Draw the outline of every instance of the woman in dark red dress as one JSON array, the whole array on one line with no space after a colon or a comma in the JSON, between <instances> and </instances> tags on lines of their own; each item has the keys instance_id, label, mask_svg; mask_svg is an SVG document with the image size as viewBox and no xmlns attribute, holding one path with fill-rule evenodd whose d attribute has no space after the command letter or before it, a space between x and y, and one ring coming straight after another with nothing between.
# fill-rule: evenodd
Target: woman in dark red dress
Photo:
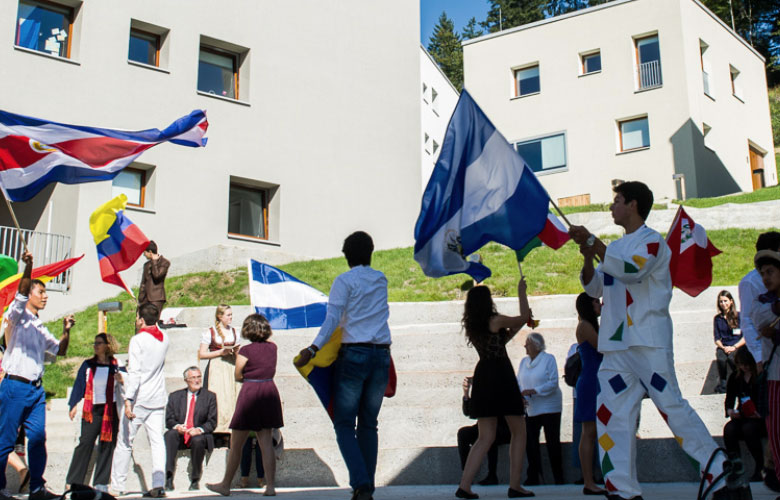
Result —
<instances>
[{"instance_id":1,"label":"woman in dark red dress","mask_svg":"<svg viewBox=\"0 0 780 500\"><path fill-rule=\"evenodd\" d=\"M207 484L207 488L224 496L230 496L230 485L240 462L242 448L250 432L255 431L262 454L266 483L264 496L275 496L275 457L272 441L272 429L283 427L283 420L280 396L273 379L276 370L277 358L277 345L267 340L272 334L271 328L266 318L259 314L252 314L246 318L243 324L241 335L252 343L241 347L236 359L236 380L243 383L238 397L234 414L229 427L232 431L230 450L224 478L221 483Z\"/></svg>"}]
</instances>

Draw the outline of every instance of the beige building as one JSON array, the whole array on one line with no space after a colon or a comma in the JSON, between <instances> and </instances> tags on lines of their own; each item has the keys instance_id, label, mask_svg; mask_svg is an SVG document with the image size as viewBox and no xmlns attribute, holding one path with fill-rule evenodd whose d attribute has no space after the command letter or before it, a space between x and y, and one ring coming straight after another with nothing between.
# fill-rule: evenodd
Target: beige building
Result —
<instances>
[{"instance_id":1,"label":"beige building","mask_svg":"<svg viewBox=\"0 0 780 500\"><path fill-rule=\"evenodd\" d=\"M52 299L47 313L76 308L120 291L100 281L95 248L87 223L92 211L121 191L131 198L127 214L172 262L171 274L200 269L226 269L244 265L248 256L276 264L296 258L339 256L343 237L357 229L373 234L377 248L408 246L413 242L413 228L420 205L420 81L419 6L416 0L305 2L239 0L182 2L147 0L8 0L0 3L0 63L5 78L0 79L0 109L65 123L134 130L165 126L194 109L207 109L209 124L207 148L195 149L166 144L151 149L113 182L51 186L29 202L14 204L23 228L33 230L41 262L70 255L87 254L72 275L71 295ZM124 274L128 283L138 284L140 263ZM0 226L12 226L5 204L0 209ZM0 232L0 248L11 237ZM57 251L50 235L57 235Z\"/></svg>"},{"instance_id":2,"label":"beige building","mask_svg":"<svg viewBox=\"0 0 780 500\"><path fill-rule=\"evenodd\" d=\"M517 147L554 199L565 205L610 201L612 180L643 180L653 189L656 198L711 197L777 184L764 58L697 0L618 0L602 5L464 41L464 78L466 87L504 136Z\"/></svg>"}]
</instances>

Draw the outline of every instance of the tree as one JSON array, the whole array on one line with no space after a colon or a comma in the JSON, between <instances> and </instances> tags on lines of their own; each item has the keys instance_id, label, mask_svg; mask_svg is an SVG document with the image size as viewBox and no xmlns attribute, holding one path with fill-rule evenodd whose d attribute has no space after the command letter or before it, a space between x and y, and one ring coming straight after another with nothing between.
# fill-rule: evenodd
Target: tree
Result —
<instances>
[{"instance_id":1,"label":"tree","mask_svg":"<svg viewBox=\"0 0 780 500\"><path fill-rule=\"evenodd\" d=\"M442 13L431 37L428 46L428 51L448 78L459 91L462 89L463 81L463 62L461 40L459 36L455 31L453 21L447 17L446 12Z\"/></svg>"},{"instance_id":2,"label":"tree","mask_svg":"<svg viewBox=\"0 0 780 500\"><path fill-rule=\"evenodd\" d=\"M477 22L475 17L472 17L463 29L461 33L461 40L467 40L481 36L483 32L481 29L477 28Z\"/></svg>"},{"instance_id":3,"label":"tree","mask_svg":"<svg viewBox=\"0 0 780 500\"><path fill-rule=\"evenodd\" d=\"M540 20L545 18L545 9L547 8L548 0L489 0L490 6L486 20L480 23L482 27L486 28L489 33L493 33L502 29L506 29Z\"/></svg>"}]
</instances>

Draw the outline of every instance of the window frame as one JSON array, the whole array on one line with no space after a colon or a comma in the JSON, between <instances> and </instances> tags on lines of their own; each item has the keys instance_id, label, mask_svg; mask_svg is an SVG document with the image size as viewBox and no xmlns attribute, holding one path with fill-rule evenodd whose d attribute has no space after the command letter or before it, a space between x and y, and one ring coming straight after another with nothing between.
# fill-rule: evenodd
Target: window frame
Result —
<instances>
[{"instance_id":1,"label":"window frame","mask_svg":"<svg viewBox=\"0 0 780 500\"><path fill-rule=\"evenodd\" d=\"M121 170L121 172L127 171L139 173L141 176L140 189L140 193L139 198L140 204L133 203L128 201L127 206L131 207L140 208L146 208L146 198L147 176L147 170L128 166ZM113 187L113 178L112 180L112 189Z\"/></svg>"},{"instance_id":2,"label":"window frame","mask_svg":"<svg viewBox=\"0 0 780 500\"><path fill-rule=\"evenodd\" d=\"M601 53L600 49L596 50L590 51L580 54L580 76L583 76L600 73L604 67L601 64ZM586 60L597 55L599 58L599 63L600 69L592 71L587 71Z\"/></svg>"},{"instance_id":3,"label":"window frame","mask_svg":"<svg viewBox=\"0 0 780 500\"><path fill-rule=\"evenodd\" d=\"M51 56L71 60L72 40L76 14L76 7L71 6L47 0L18 0L17 5L17 10L15 18L16 29L14 46L24 49L44 54ZM32 49L19 45L20 29L19 21L20 17L19 10L19 6L23 3L30 5L37 5L41 7L55 12L60 11L59 14L65 13L65 17L68 22L67 33L67 44L65 56L56 55L36 48Z\"/></svg>"},{"instance_id":4,"label":"window frame","mask_svg":"<svg viewBox=\"0 0 780 500\"><path fill-rule=\"evenodd\" d=\"M136 38L141 38L148 37L154 39L155 49L155 60L153 66L159 68L160 66L160 55L162 44L162 37L161 35L137 28L133 28L131 24L130 33L128 39L128 60L138 64L143 64L151 66L151 64L130 59L129 48L130 38L132 38L134 33L137 33L141 35L140 37L136 36Z\"/></svg>"},{"instance_id":5,"label":"window frame","mask_svg":"<svg viewBox=\"0 0 780 500\"><path fill-rule=\"evenodd\" d=\"M648 149L651 147L649 127L649 115L643 115L630 118L617 120L617 125L619 141L619 150L617 154L626 153ZM634 122L644 120L647 122L648 138L648 144L644 145L634 148L628 149L624 149L623 144L623 130L622 125L628 123Z\"/></svg>"},{"instance_id":6,"label":"window frame","mask_svg":"<svg viewBox=\"0 0 780 500\"><path fill-rule=\"evenodd\" d=\"M541 77L540 62L536 62L517 67L512 68L513 84L513 98L521 98L539 94L541 93ZM525 94L521 93L520 81L517 76L520 72L528 70L533 68L537 69L538 90L526 93Z\"/></svg>"},{"instance_id":7,"label":"window frame","mask_svg":"<svg viewBox=\"0 0 780 500\"><path fill-rule=\"evenodd\" d=\"M228 50L217 47L201 42L199 46L199 53L198 62L200 65L200 52L203 51L216 55L230 57L233 67L233 77L234 97L216 95L221 98L238 101L240 100L239 87L239 80L240 60L241 54ZM198 91L210 95L210 93L197 88ZM198 70L198 81L200 77L200 74Z\"/></svg>"},{"instance_id":8,"label":"window frame","mask_svg":"<svg viewBox=\"0 0 780 500\"><path fill-rule=\"evenodd\" d=\"M729 64L730 81L732 96L744 103L745 101L742 94L742 89L737 80L740 76L742 72L737 68L731 64Z\"/></svg>"},{"instance_id":9,"label":"window frame","mask_svg":"<svg viewBox=\"0 0 780 500\"><path fill-rule=\"evenodd\" d=\"M562 137L563 141L563 154L564 164L562 165L546 169L542 168L536 172L529 163L529 167L536 176L565 172L569 170L568 154L567 135L566 130L556 132L514 141L512 143L514 151L519 154L519 146L537 142L541 143L546 139L550 139L558 137ZM542 163L544 162L544 158L542 155Z\"/></svg>"},{"instance_id":10,"label":"window frame","mask_svg":"<svg viewBox=\"0 0 780 500\"><path fill-rule=\"evenodd\" d=\"M232 180L229 182L228 199L228 222L227 233L228 237L243 238L265 242L270 241L269 215L270 189L238 182ZM230 230L230 205L231 201L230 192L234 187L241 188L247 190L259 192L261 194L262 206L262 215L265 237L261 237L232 232Z\"/></svg>"},{"instance_id":11,"label":"window frame","mask_svg":"<svg viewBox=\"0 0 780 500\"><path fill-rule=\"evenodd\" d=\"M637 79L637 91L645 91L663 87L663 82L660 45L660 37L658 32L657 32L647 34L633 37L634 53L636 68L635 74ZM659 83L655 85L642 86L640 50L640 42L653 38L657 39L658 49L658 75Z\"/></svg>"}]
</instances>

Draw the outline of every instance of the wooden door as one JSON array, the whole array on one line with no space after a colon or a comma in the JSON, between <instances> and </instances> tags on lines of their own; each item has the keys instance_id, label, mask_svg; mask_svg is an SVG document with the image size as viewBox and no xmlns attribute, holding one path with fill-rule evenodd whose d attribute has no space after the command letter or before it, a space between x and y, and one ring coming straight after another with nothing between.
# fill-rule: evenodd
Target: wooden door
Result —
<instances>
[{"instance_id":1,"label":"wooden door","mask_svg":"<svg viewBox=\"0 0 780 500\"><path fill-rule=\"evenodd\" d=\"M753 189L754 191L765 186L764 177L764 167L763 154L749 145L749 158Z\"/></svg>"}]
</instances>

